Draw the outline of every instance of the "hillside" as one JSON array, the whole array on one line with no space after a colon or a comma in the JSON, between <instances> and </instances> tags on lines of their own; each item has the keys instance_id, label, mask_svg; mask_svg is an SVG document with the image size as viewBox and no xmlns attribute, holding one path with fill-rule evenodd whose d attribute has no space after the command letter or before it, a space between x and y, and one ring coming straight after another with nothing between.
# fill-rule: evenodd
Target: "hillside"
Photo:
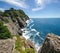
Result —
<instances>
[{"instance_id":1,"label":"hillside","mask_svg":"<svg viewBox=\"0 0 60 53\"><path fill-rule=\"evenodd\" d=\"M48 34L41 47L38 52L36 51L35 46L30 40L26 40L22 35L23 31L20 30L28 25L27 24L26 21L29 20L29 17L25 14L23 10L19 9L21 10L17 10L12 8L8 10L3 11L5 12L0 11L0 53L37 53L35 52L40 53L60 53L60 37L54 34L50 33Z\"/></svg>"},{"instance_id":2,"label":"hillside","mask_svg":"<svg viewBox=\"0 0 60 53\"><path fill-rule=\"evenodd\" d=\"M17 10L12 8L8 10L3 11L5 12L0 11L0 53L35 53L35 51L34 44L29 40L28 42L23 36L22 38L22 33L21 29L25 27L26 27L27 23L26 24L26 20L30 19L29 18L24 12L23 10Z\"/></svg>"},{"instance_id":3,"label":"hillside","mask_svg":"<svg viewBox=\"0 0 60 53\"><path fill-rule=\"evenodd\" d=\"M3 11L5 12L0 11L0 20L4 22L4 25L6 25L11 33L14 35L20 35L18 34L22 35L21 31L22 32L20 29L25 27L27 25L26 20L30 19L29 18L24 12L23 10L17 10L12 8L8 10Z\"/></svg>"}]
</instances>

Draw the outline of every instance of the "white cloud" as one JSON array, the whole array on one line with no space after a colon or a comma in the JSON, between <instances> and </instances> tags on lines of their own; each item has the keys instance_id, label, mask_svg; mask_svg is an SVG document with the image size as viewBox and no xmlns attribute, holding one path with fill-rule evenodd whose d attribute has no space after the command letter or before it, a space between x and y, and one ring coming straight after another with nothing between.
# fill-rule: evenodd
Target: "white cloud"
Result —
<instances>
[{"instance_id":1,"label":"white cloud","mask_svg":"<svg viewBox=\"0 0 60 53\"><path fill-rule=\"evenodd\" d=\"M6 9L0 8L1 11L4 11Z\"/></svg>"},{"instance_id":2,"label":"white cloud","mask_svg":"<svg viewBox=\"0 0 60 53\"><path fill-rule=\"evenodd\" d=\"M26 0L0 0L1 1L5 2L18 7L24 8L28 8L28 6L25 1Z\"/></svg>"},{"instance_id":3,"label":"white cloud","mask_svg":"<svg viewBox=\"0 0 60 53\"><path fill-rule=\"evenodd\" d=\"M32 11L38 11L43 9L43 7L36 7L38 8L33 8Z\"/></svg>"},{"instance_id":4,"label":"white cloud","mask_svg":"<svg viewBox=\"0 0 60 53\"><path fill-rule=\"evenodd\" d=\"M47 5L52 3L56 3L60 0L35 0L36 6L36 7L32 9L32 11L36 11L44 9L46 6Z\"/></svg>"},{"instance_id":5,"label":"white cloud","mask_svg":"<svg viewBox=\"0 0 60 53\"><path fill-rule=\"evenodd\" d=\"M44 4L45 2L45 0L35 0L36 4L39 6Z\"/></svg>"}]
</instances>

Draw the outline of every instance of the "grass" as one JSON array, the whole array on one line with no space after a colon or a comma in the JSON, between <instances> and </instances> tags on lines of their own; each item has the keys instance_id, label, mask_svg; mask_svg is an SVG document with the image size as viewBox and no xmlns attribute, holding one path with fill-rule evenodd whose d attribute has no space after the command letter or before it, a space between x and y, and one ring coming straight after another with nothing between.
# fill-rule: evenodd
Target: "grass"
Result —
<instances>
[{"instance_id":1,"label":"grass","mask_svg":"<svg viewBox=\"0 0 60 53\"><path fill-rule=\"evenodd\" d=\"M16 36L17 38L15 45L16 50L20 51L20 53L35 53L35 50L31 48L28 47L26 43L26 40L21 38L19 37L21 36ZM22 45L25 49L25 50L22 49Z\"/></svg>"}]
</instances>

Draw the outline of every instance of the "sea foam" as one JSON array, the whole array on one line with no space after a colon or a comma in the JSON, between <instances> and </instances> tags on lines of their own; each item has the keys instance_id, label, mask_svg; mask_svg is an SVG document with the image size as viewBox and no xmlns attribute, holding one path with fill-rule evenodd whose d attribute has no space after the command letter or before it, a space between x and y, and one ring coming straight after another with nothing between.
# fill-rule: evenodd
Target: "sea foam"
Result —
<instances>
[{"instance_id":1,"label":"sea foam","mask_svg":"<svg viewBox=\"0 0 60 53\"><path fill-rule=\"evenodd\" d=\"M40 32L37 31L36 29L32 28L34 26L34 23L33 23L34 21L32 19L28 20L26 22L27 23L27 27L23 29L21 29L23 31L23 34L22 35L23 35L23 37L25 37L27 41L27 39L30 39L35 44L35 47L37 51L38 51L41 45L38 43L38 39L37 42L35 40L37 39L35 37L37 37L38 36L41 40L45 40L40 36ZM27 28L27 27L29 27ZM31 38L32 37L32 39Z\"/></svg>"}]
</instances>

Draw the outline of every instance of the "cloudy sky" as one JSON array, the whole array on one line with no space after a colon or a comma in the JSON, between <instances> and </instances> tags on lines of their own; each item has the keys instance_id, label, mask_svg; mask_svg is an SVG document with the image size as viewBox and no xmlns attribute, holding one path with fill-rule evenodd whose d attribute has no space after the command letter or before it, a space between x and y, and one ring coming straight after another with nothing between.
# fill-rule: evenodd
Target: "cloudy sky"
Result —
<instances>
[{"instance_id":1,"label":"cloudy sky","mask_svg":"<svg viewBox=\"0 0 60 53\"><path fill-rule=\"evenodd\" d=\"M3 10L8 9L12 7L16 9L23 9L27 15L31 18L59 18L60 16L60 0L0 0L0 10L5 11Z\"/></svg>"}]
</instances>

